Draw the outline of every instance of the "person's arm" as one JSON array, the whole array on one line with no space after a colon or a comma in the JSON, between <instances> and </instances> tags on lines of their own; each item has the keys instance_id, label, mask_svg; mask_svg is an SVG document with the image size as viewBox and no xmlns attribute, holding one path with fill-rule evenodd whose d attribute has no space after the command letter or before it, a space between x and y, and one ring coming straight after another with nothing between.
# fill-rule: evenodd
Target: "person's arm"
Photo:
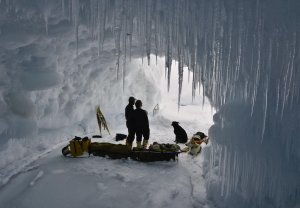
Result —
<instances>
[{"instance_id":1,"label":"person's arm","mask_svg":"<svg viewBox=\"0 0 300 208\"><path fill-rule=\"evenodd\" d=\"M129 120L128 115L129 117L128 113L128 106L126 106L125 111L125 117L128 122L128 118Z\"/></svg>"},{"instance_id":2,"label":"person's arm","mask_svg":"<svg viewBox=\"0 0 300 208\"><path fill-rule=\"evenodd\" d=\"M149 128L150 130L149 123L148 115L147 111L145 111L145 115L146 119L144 120L146 120L146 124L147 128Z\"/></svg>"}]
</instances>

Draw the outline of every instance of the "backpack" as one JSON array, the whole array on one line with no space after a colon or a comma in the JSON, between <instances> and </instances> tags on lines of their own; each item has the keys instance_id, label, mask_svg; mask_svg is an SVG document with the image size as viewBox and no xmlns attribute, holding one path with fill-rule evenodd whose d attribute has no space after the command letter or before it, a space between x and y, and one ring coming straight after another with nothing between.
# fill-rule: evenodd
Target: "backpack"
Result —
<instances>
[{"instance_id":1,"label":"backpack","mask_svg":"<svg viewBox=\"0 0 300 208\"><path fill-rule=\"evenodd\" d=\"M90 139L87 137L82 138L77 136L71 140L68 145L63 148L62 150L62 154L65 156L69 155L69 154L74 157L82 156L85 153L89 153L90 143L91 145L91 139Z\"/></svg>"},{"instance_id":2,"label":"backpack","mask_svg":"<svg viewBox=\"0 0 300 208\"><path fill-rule=\"evenodd\" d=\"M206 135L202 132L198 132L194 135L196 135L200 136L201 139L203 139L208 136Z\"/></svg>"}]
</instances>

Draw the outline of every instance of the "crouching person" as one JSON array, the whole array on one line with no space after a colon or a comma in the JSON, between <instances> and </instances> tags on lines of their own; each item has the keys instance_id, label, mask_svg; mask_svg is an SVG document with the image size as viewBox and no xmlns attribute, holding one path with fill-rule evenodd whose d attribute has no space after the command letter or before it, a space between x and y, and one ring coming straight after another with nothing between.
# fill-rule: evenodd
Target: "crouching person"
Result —
<instances>
[{"instance_id":1,"label":"crouching person","mask_svg":"<svg viewBox=\"0 0 300 208\"><path fill-rule=\"evenodd\" d=\"M149 121L148 118L147 111L143 110L142 107L142 102L141 100L137 100L135 103L136 108L134 111L134 120L136 136L137 144L137 149L142 149L142 148L146 149L148 144L148 142L150 135ZM142 136L143 138L143 144L142 141Z\"/></svg>"},{"instance_id":2,"label":"crouching person","mask_svg":"<svg viewBox=\"0 0 300 208\"><path fill-rule=\"evenodd\" d=\"M198 133L194 134L188 143L186 143L187 148L185 148L185 152L186 151L190 154L194 156L198 155L201 151L201 145L203 142L207 144L209 140L209 137L202 132L196 132Z\"/></svg>"}]
</instances>

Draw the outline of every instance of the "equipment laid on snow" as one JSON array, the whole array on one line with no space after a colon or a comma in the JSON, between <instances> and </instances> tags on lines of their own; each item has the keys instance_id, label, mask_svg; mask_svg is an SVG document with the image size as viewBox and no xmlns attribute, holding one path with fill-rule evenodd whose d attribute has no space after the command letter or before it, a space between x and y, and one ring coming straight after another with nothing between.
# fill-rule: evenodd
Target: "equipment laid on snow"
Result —
<instances>
[{"instance_id":1,"label":"equipment laid on snow","mask_svg":"<svg viewBox=\"0 0 300 208\"><path fill-rule=\"evenodd\" d=\"M96 108L96 115L99 128L100 132L101 135L102 131L102 126L103 128L103 129L108 131L109 135L110 134L107 124L107 123L103 114L100 109L100 108L99 104Z\"/></svg>"},{"instance_id":2,"label":"equipment laid on snow","mask_svg":"<svg viewBox=\"0 0 300 208\"><path fill-rule=\"evenodd\" d=\"M69 143L69 144L62 149L62 154L65 156L71 155L71 156L75 157L82 156L84 153L88 153L89 152L89 148L92 140L87 137L82 138L80 137L75 136Z\"/></svg>"},{"instance_id":3,"label":"equipment laid on snow","mask_svg":"<svg viewBox=\"0 0 300 208\"><path fill-rule=\"evenodd\" d=\"M159 152L148 150L136 150L138 151L133 150L130 157L131 159L143 162L147 162L164 161L168 161L172 160L176 161L178 158L178 154L181 152Z\"/></svg>"},{"instance_id":4,"label":"equipment laid on snow","mask_svg":"<svg viewBox=\"0 0 300 208\"><path fill-rule=\"evenodd\" d=\"M117 159L126 158L130 157L131 151L132 150L125 145L108 143L103 143L93 142L90 144L89 153L95 156L100 156L105 157L107 156L112 159Z\"/></svg>"},{"instance_id":5,"label":"equipment laid on snow","mask_svg":"<svg viewBox=\"0 0 300 208\"><path fill-rule=\"evenodd\" d=\"M153 144L149 146L149 150L159 152L176 152L180 151L180 146L176 144L168 144L170 143L164 144L165 143L160 144L156 142L153 143Z\"/></svg>"},{"instance_id":6,"label":"equipment laid on snow","mask_svg":"<svg viewBox=\"0 0 300 208\"><path fill-rule=\"evenodd\" d=\"M84 155L84 153L88 153L90 155L105 157L108 157L112 159L130 158L138 161L145 162L164 161L177 160L178 156L181 152L179 146L174 144L160 144L155 142L147 149L140 148L136 148L130 149L127 145L115 144L103 142L104 143L95 142L91 142L91 140L86 137L82 139L79 137L75 137L77 138L72 139L68 145L62 149L62 155L67 156L78 157Z\"/></svg>"},{"instance_id":7,"label":"equipment laid on snow","mask_svg":"<svg viewBox=\"0 0 300 208\"><path fill-rule=\"evenodd\" d=\"M102 138L102 135L93 135L92 138Z\"/></svg>"},{"instance_id":8,"label":"equipment laid on snow","mask_svg":"<svg viewBox=\"0 0 300 208\"><path fill-rule=\"evenodd\" d=\"M182 150L183 152L187 152L191 155L195 156L199 154L201 152L202 146L201 148L201 143L203 142L207 144L208 144L209 138L209 137L202 132L197 132L197 133L193 135L191 139L186 144L187 147Z\"/></svg>"},{"instance_id":9,"label":"equipment laid on snow","mask_svg":"<svg viewBox=\"0 0 300 208\"><path fill-rule=\"evenodd\" d=\"M178 145L174 144L160 144L156 142L153 143L153 144L149 146L149 149L143 149L141 150L137 148L133 148L131 155L131 159L144 162L164 161L176 160L178 159L178 155L181 153L180 148Z\"/></svg>"},{"instance_id":10,"label":"equipment laid on snow","mask_svg":"<svg viewBox=\"0 0 300 208\"><path fill-rule=\"evenodd\" d=\"M116 141L118 141L123 140L127 138L127 135L118 133L116 135Z\"/></svg>"},{"instance_id":11,"label":"equipment laid on snow","mask_svg":"<svg viewBox=\"0 0 300 208\"><path fill-rule=\"evenodd\" d=\"M202 132L197 132L197 133L193 135L193 138L203 139L202 140L206 138L207 138L209 137Z\"/></svg>"}]
</instances>

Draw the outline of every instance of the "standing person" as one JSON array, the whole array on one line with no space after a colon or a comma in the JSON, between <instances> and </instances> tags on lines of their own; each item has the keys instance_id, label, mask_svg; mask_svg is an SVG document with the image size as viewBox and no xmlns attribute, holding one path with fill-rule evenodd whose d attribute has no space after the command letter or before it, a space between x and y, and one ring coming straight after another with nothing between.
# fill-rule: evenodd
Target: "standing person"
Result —
<instances>
[{"instance_id":1,"label":"standing person","mask_svg":"<svg viewBox=\"0 0 300 208\"><path fill-rule=\"evenodd\" d=\"M139 149L143 148L147 148L148 142L150 135L149 121L148 118L147 111L146 111L141 108L142 106L142 102L141 100L137 100L135 103L136 108L134 111L134 118L136 135L137 143L137 148ZM141 144L142 138L143 136L143 144Z\"/></svg>"},{"instance_id":2,"label":"standing person","mask_svg":"<svg viewBox=\"0 0 300 208\"><path fill-rule=\"evenodd\" d=\"M126 141L126 145L131 148L132 147L132 143L134 139L135 135L134 122L134 108L135 100L137 100L133 97L129 97L129 102L125 109L126 127L127 125L128 131L128 135Z\"/></svg>"},{"instance_id":3,"label":"standing person","mask_svg":"<svg viewBox=\"0 0 300 208\"><path fill-rule=\"evenodd\" d=\"M179 122L175 121L173 121L171 125L172 126L174 127L174 132L176 137L175 140L176 143L186 143L188 138L187 135L186 131L179 125Z\"/></svg>"}]
</instances>

